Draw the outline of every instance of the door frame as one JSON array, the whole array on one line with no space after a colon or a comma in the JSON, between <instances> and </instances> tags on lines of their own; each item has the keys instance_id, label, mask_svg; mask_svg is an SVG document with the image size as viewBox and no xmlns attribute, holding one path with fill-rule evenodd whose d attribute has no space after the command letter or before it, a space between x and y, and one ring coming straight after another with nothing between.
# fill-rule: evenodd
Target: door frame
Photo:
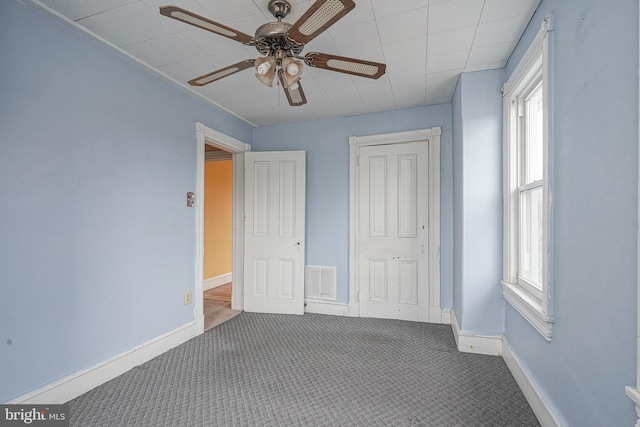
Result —
<instances>
[{"instance_id":1,"label":"door frame","mask_svg":"<svg viewBox=\"0 0 640 427\"><path fill-rule=\"evenodd\" d=\"M441 127L433 127L428 129L364 136L353 136L349 138L350 151L349 170L350 175L349 256L349 316L360 317L358 270L359 248L358 236L359 224L359 176L358 169L359 163L360 147L379 145L386 145L399 144L426 140L428 145L429 202L428 213L428 232L429 294L429 314L428 318L430 323L446 323L440 300L440 145Z\"/></svg>"},{"instance_id":2,"label":"door frame","mask_svg":"<svg viewBox=\"0 0 640 427\"><path fill-rule=\"evenodd\" d=\"M194 314L196 321L196 335L204 333L204 300L203 296L204 242L204 182L205 144L213 146L232 153L232 204L233 214L232 227L233 231L232 244L232 265L233 279L231 305L232 310L243 310L243 282L244 222L244 153L251 150L250 145L196 121L196 241Z\"/></svg>"}]
</instances>

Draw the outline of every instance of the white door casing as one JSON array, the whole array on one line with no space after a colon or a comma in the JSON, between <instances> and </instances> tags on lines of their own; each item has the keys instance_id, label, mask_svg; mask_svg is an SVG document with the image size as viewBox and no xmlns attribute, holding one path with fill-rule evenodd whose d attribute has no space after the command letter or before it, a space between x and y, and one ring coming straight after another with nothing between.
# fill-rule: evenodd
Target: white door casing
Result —
<instances>
[{"instance_id":1,"label":"white door casing","mask_svg":"<svg viewBox=\"0 0 640 427\"><path fill-rule=\"evenodd\" d=\"M415 273L420 276L419 282L428 285L414 295L405 287L402 294L396 289L387 288L387 296L402 296L403 301L419 299L414 320L427 321L434 323L449 323L449 312L440 307L440 142L441 128L435 127L429 129L350 138L350 250L349 285L350 289L349 316L370 316L369 308L363 308L363 297L368 298L372 289L376 292L382 292L379 278L383 277L388 282L398 284L398 276L406 284L414 280L411 275ZM361 166L365 161L363 155L369 158L372 151L365 147L390 146L390 154L397 147L418 141L426 141L427 149L426 161L428 174L426 178L421 178L416 168L416 188L408 191L419 193L424 192L427 197L422 203L427 203L426 237L421 236L422 224L416 210L416 222L418 229L417 247L409 249L427 258L426 269L419 264L412 265L406 252L391 254L383 263L384 258L372 257L373 262L365 261L365 267L361 265L370 250L359 237L362 219L365 215L360 212L361 175ZM408 156L404 160L404 164L400 169L405 169L404 177L398 174L397 159L392 157L397 165L390 171L386 166L387 182L386 191L389 192L388 173L394 173L397 186L397 178L410 181L412 160ZM366 276L377 275L377 282L364 291L361 278L362 273ZM381 173L383 163L381 159L374 160L373 164ZM410 223L412 218L403 212L405 223ZM403 318L407 318L413 309L404 310ZM365 221L370 225L369 212ZM398 216L396 208L395 219L397 223ZM391 215L387 210L387 220ZM412 263L422 258L418 256ZM408 202L400 200L401 205ZM427 254L420 254L423 249ZM368 159L367 167L371 169ZM413 238L399 238L395 240Z\"/></svg>"},{"instance_id":2,"label":"white door casing","mask_svg":"<svg viewBox=\"0 0 640 427\"><path fill-rule=\"evenodd\" d=\"M245 212L244 303L244 310L250 312L304 314L305 212L305 151L291 151L289 152L253 152L245 154Z\"/></svg>"},{"instance_id":3,"label":"white door casing","mask_svg":"<svg viewBox=\"0 0 640 427\"><path fill-rule=\"evenodd\" d=\"M428 321L429 303L428 280L428 170L428 146L426 140L401 144L367 146L360 149L359 168L359 260L360 316L419 321Z\"/></svg>"},{"instance_id":4,"label":"white door casing","mask_svg":"<svg viewBox=\"0 0 640 427\"><path fill-rule=\"evenodd\" d=\"M196 219L196 252L194 298L194 314L197 325L197 335L204 332L203 290L204 228L204 180L205 144L211 145L224 150L232 154L233 170L232 186L233 198L233 248L232 263L233 279L231 309L242 310L243 280L242 276L244 251L243 246L244 178L244 153L251 150L251 146L228 135L221 133L197 121L196 126Z\"/></svg>"}]
</instances>

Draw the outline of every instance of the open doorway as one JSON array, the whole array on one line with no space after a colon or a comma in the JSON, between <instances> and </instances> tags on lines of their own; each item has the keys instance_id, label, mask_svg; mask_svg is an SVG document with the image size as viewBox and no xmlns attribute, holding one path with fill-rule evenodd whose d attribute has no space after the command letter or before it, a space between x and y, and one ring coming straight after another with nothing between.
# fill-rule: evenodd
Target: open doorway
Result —
<instances>
[{"instance_id":1,"label":"open doorway","mask_svg":"<svg viewBox=\"0 0 640 427\"><path fill-rule=\"evenodd\" d=\"M203 202L204 208L204 243L203 276L204 330L207 331L239 314L240 310L232 310L231 303L233 273L232 268L233 214L233 185L232 154L210 144L205 139L204 196Z\"/></svg>"},{"instance_id":2,"label":"open doorway","mask_svg":"<svg viewBox=\"0 0 640 427\"><path fill-rule=\"evenodd\" d=\"M194 300L194 309L196 321L196 334L202 334L205 329L205 307L204 294L206 286L216 290L216 284L221 282L230 283L231 309L243 311L243 227L244 205L244 153L250 150L250 145L208 127L200 123L196 123L196 148L197 158L196 199L204 203L196 203L196 270ZM208 268L205 272L205 208L206 199L205 192L205 164L214 162L217 157L221 161L230 160L231 164L232 197L232 214L231 260L231 269L220 274L213 273ZM225 269L230 268L227 262ZM214 279L207 282L203 279Z\"/></svg>"}]
</instances>

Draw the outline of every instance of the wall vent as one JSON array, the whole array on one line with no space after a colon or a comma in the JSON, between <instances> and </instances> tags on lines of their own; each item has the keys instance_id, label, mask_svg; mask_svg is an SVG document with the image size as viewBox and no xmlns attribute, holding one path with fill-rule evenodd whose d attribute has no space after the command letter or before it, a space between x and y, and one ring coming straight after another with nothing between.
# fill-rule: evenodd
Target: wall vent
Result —
<instances>
[{"instance_id":1,"label":"wall vent","mask_svg":"<svg viewBox=\"0 0 640 427\"><path fill-rule=\"evenodd\" d=\"M336 300L336 267L318 266L306 266L305 271L305 298L310 299Z\"/></svg>"}]
</instances>

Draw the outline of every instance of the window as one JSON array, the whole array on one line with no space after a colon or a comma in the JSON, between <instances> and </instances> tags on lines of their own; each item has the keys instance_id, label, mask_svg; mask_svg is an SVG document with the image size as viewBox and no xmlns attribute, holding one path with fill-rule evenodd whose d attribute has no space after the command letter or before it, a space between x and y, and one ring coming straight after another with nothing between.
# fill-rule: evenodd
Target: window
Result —
<instances>
[{"instance_id":1,"label":"window","mask_svg":"<svg viewBox=\"0 0 640 427\"><path fill-rule=\"evenodd\" d=\"M552 179L552 123L549 119L552 115L551 89L553 84L550 71L552 56L552 35L551 16L546 16L540 31L503 88L504 104L504 245L503 292L505 299L547 339L551 341L553 318L551 247L552 233L550 196Z\"/></svg>"}]
</instances>

